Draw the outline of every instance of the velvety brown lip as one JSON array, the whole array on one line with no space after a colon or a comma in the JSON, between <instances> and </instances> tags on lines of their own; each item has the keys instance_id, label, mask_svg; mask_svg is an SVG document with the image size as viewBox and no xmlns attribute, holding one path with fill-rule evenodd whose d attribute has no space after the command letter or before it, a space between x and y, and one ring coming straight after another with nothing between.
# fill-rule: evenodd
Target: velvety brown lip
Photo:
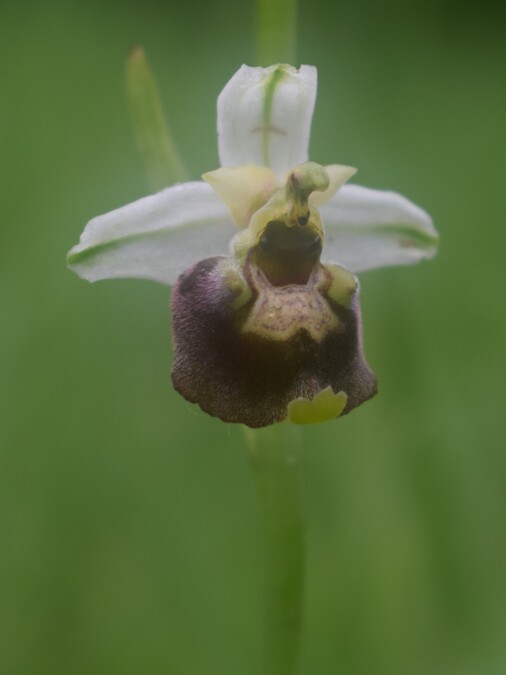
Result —
<instances>
[{"instance_id":1,"label":"velvety brown lip","mask_svg":"<svg viewBox=\"0 0 506 675\"><path fill-rule=\"evenodd\" d=\"M271 333L269 327L258 333L244 330L255 304L271 301L270 289L262 284L271 284L258 270L250 269L256 259L253 254L247 261L244 276L252 287L250 300L238 310L233 308L237 292L228 286L220 263L224 258L213 258L202 261L182 275L174 291L172 304L174 329L174 359L172 376L175 388L189 401L199 404L203 410L227 422L243 423L251 427L262 427L285 419L289 402L300 397L311 399L330 386L334 392L343 391L348 395L345 414L376 393L376 379L366 363L361 346L361 324L358 297L354 297L351 307L345 307L335 302L324 290L330 288L329 271L318 263L318 289L313 292L325 303L334 319L332 326L318 334L301 313L299 326L287 333L287 339L280 339L279 327L274 324ZM283 300L283 294L296 294L297 287L278 288L276 298Z\"/></svg>"}]
</instances>

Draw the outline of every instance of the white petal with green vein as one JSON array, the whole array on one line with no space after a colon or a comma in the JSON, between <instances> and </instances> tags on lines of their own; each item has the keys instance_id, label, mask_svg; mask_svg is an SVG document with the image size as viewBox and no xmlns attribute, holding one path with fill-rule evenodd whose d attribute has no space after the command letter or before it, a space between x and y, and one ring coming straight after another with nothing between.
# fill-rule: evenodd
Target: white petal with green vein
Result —
<instances>
[{"instance_id":1,"label":"white petal with green vein","mask_svg":"<svg viewBox=\"0 0 506 675\"><path fill-rule=\"evenodd\" d=\"M219 199L211 187L202 181L196 181L173 186L153 195L149 196L93 219L87 225L81 236L80 242L68 254L68 266L82 277L90 281L111 278L123 278L127 277L151 279L166 284L173 284L185 269L202 259L216 255L227 255L229 242L237 229L232 223L228 208Z\"/></svg>"},{"instance_id":2,"label":"white petal with green vein","mask_svg":"<svg viewBox=\"0 0 506 675\"><path fill-rule=\"evenodd\" d=\"M324 261L337 262L354 272L358 272L381 267L414 263L424 258L431 258L436 252L438 241L438 235L429 216L425 211L397 193L371 189L354 185L345 185L320 210L325 230L324 246L322 257Z\"/></svg>"},{"instance_id":3,"label":"white petal with green vein","mask_svg":"<svg viewBox=\"0 0 506 675\"><path fill-rule=\"evenodd\" d=\"M225 86L218 99L218 139L220 163L226 168L251 164L271 167L278 175L294 166L307 161L312 116L316 97L317 72L315 67L302 65L299 70L287 65L279 65L266 68L250 67L243 65Z\"/></svg>"}]
</instances>

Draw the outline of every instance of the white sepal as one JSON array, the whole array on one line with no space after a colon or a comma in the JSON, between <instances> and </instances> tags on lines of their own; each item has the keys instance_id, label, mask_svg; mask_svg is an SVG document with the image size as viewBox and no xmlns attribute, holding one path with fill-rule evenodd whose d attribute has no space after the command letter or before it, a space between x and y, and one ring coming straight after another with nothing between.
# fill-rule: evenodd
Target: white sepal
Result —
<instances>
[{"instance_id":1,"label":"white sepal","mask_svg":"<svg viewBox=\"0 0 506 675\"><path fill-rule=\"evenodd\" d=\"M243 65L225 86L218 99L217 112L218 139L220 163L227 168L244 165L269 166L279 177L284 171L307 161L311 122L316 98L317 72L315 67L304 65L299 69L286 65L278 65L267 68L251 67Z\"/></svg>"},{"instance_id":2,"label":"white sepal","mask_svg":"<svg viewBox=\"0 0 506 675\"><path fill-rule=\"evenodd\" d=\"M355 273L371 269L389 266L415 263L424 258L430 258L437 252L438 236L430 217L425 211L402 196L394 192L376 190L354 185L344 185L320 210L325 230L324 246L322 257L324 261L337 262Z\"/></svg>"},{"instance_id":3,"label":"white sepal","mask_svg":"<svg viewBox=\"0 0 506 675\"><path fill-rule=\"evenodd\" d=\"M191 265L205 258L217 255L228 255L228 243L236 230L232 223L228 208L220 201L211 187L202 181L196 181L173 186L93 219L88 222L78 245L71 249L67 259L69 267L83 278L92 281L109 278L142 278L154 280L166 284L174 284L181 273Z\"/></svg>"}]
</instances>

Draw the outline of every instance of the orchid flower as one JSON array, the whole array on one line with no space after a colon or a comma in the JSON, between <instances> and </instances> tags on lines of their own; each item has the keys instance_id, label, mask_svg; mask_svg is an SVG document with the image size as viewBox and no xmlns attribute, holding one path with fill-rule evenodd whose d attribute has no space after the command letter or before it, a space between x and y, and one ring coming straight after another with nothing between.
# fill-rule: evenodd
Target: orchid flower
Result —
<instances>
[{"instance_id":1,"label":"orchid flower","mask_svg":"<svg viewBox=\"0 0 506 675\"><path fill-rule=\"evenodd\" d=\"M224 420L258 427L289 419L299 423L323 421L346 413L376 393L376 381L363 355L357 272L385 266L414 263L435 254L438 236L427 213L397 193L344 184L356 171L343 165L322 166L307 160L311 121L315 103L317 75L315 67L278 65L263 69L242 66L219 94L217 109L218 145L221 167L202 176L203 180L178 184L91 220L67 258L70 268L89 281L122 277L148 278L175 287L172 299L175 353L172 376L176 388L188 400L199 404L203 410Z\"/></svg>"}]
</instances>

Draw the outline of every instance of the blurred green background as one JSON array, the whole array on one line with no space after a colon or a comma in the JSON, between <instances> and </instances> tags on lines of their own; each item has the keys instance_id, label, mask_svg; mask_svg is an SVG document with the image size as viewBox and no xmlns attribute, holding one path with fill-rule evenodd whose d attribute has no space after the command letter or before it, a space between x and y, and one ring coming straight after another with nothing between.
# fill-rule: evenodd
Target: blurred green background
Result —
<instances>
[{"instance_id":1,"label":"blurred green background","mask_svg":"<svg viewBox=\"0 0 506 675\"><path fill-rule=\"evenodd\" d=\"M254 64L254 8L249 2L27 2L0 8L0 257L1 334L0 344L0 675L256 675L260 671L262 554L254 494L241 429L211 419L176 395L170 384L171 347L167 289L145 281L112 281L90 286L65 269L65 256L90 218L144 195L147 190L133 143L124 89L124 58L131 45L143 44L157 75L172 128L194 177L217 166L215 111L216 95L242 62ZM503 675L506 671L506 479L504 391L505 314L504 309L504 128L506 97L501 78L506 51L503 4L482 3L313 0L299 9L299 60L319 67L319 90L310 157L322 163L338 162L359 167L358 184L396 189L427 208L441 231L441 251L433 262L365 274L361 278L366 352L380 380L380 394L344 420L305 429L304 483L309 547L304 675Z\"/></svg>"}]
</instances>

